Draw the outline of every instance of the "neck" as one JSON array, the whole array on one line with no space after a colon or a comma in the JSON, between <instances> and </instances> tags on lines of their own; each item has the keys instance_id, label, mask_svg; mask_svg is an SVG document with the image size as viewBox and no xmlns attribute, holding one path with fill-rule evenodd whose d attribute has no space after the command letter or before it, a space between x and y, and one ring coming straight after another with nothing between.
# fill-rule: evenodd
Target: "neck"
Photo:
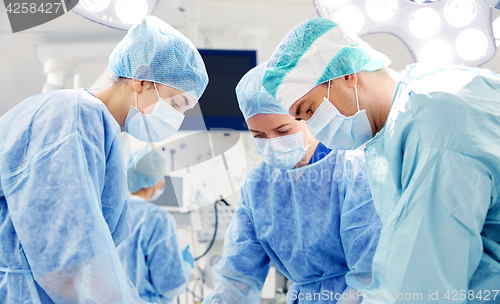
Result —
<instances>
[{"instance_id":1,"label":"neck","mask_svg":"<svg viewBox=\"0 0 500 304\"><path fill-rule=\"evenodd\" d=\"M153 190L152 187L147 188L143 189L142 189L137 192L131 194L138 196L144 199L149 202L154 192L154 188Z\"/></svg>"},{"instance_id":2,"label":"neck","mask_svg":"<svg viewBox=\"0 0 500 304\"><path fill-rule=\"evenodd\" d=\"M103 103L108 109L108 110L115 119L120 126L123 133L126 118L128 114L130 106L135 103L134 94L130 90L119 88L119 85L115 85L113 84L105 89L97 90L89 90L90 92L103 102Z\"/></svg>"},{"instance_id":3,"label":"neck","mask_svg":"<svg viewBox=\"0 0 500 304\"><path fill-rule=\"evenodd\" d=\"M363 82L369 85L365 85L364 97L367 110L367 115L371 125L373 135L375 135L385 126L392 104L397 85L400 80L401 75L393 70L387 69L379 72L369 72L365 73L366 76Z\"/></svg>"}]
</instances>

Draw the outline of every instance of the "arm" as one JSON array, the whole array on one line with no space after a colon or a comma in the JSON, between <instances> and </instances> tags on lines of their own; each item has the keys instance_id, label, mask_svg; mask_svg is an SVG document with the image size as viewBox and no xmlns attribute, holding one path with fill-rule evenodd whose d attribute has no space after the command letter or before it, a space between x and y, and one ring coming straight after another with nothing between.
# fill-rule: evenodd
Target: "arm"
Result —
<instances>
[{"instance_id":1,"label":"arm","mask_svg":"<svg viewBox=\"0 0 500 304\"><path fill-rule=\"evenodd\" d=\"M152 283L158 293L163 295L168 298L172 298L184 292L185 292L190 274L192 269L191 265L183 260L181 251L178 240L176 222L172 215L162 211L151 213L147 222L151 223L148 227L148 235L151 235L147 249L147 261Z\"/></svg>"},{"instance_id":2,"label":"arm","mask_svg":"<svg viewBox=\"0 0 500 304\"><path fill-rule=\"evenodd\" d=\"M253 223L251 219L251 211L242 201L246 198L242 189L241 199L233 216L224 241L223 256L220 262L212 268L214 280L214 292L204 299L203 304L217 303L220 304L256 304L260 303L260 294L270 267L270 260L266 253L258 241Z\"/></svg>"},{"instance_id":3,"label":"arm","mask_svg":"<svg viewBox=\"0 0 500 304\"><path fill-rule=\"evenodd\" d=\"M34 278L55 303L145 303L138 298L135 288L129 285L118 258L108 224L104 219L101 207L100 184L103 180L105 160L95 145L82 139L80 133L74 132L34 156L27 167L16 177L12 177L7 200L12 221L33 274Z\"/></svg>"},{"instance_id":4,"label":"arm","mask_svg":"<svg viewBox=\"0 0 500 304\"><path fill-rule=\"evenodd\" d=\"M407 303L397 299L398 295L408 293L415 297L428 298L429 293L439 292L439 302L448 301L444 297L447 292L468 290L469 281L480 262L483 252L481 233L491 199L492 180L487 168L477 160L453 151L433 148L422 148L410 158L406 156L402 168L410 168L403 172L401 197L389 215L380 238L379 247L375 256L373 267L374 282L367 292L371 294L390 293L396 301L390 303ZM368 298L362 303L387 303ZM456 303L467 303L465 299Z\"/></svg>"},{"instance_id":5,"label":"arm","mask_svg":"<svg viewBox=\"0 0 500 304\"><path fill-rule=\"evenodd\" d=\"M373 258L376 250L382 225L375 209L371 195L370 189L367 178L365 161L363 155L355 151L346 151L344 160L343 181L342 185L344 190L344 194L340 226L340 233L347 264L349 271L345 276L348 287L345 292L348 294L357 290L362 290L369 286L372 282L372 275L371 271ZM344 298L354 298L345 296ZM347 301L344 303L353 303Z\"/></svg>"}]
</instances>

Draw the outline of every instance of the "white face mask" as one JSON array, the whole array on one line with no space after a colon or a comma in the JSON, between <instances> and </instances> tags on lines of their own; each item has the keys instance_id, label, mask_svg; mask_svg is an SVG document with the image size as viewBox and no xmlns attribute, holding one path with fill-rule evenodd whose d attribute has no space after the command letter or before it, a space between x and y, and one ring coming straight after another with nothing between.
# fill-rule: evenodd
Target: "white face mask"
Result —
<instances>
[{"instance_id":1,"label":"white face mask","mask_svg":"<svg viewBox=\"0 0 500 304\"><path fill-rule=\"evenodd\" d=\"M278 168L282 170L286 170L294 168L306 153L308 146L306 141L306 146L304 145L302 127L300 131L293 134L270 139L262 138L253 138L254 145L258 153L262 156L264 161L271 166Z\"/></svg>"},{"instance_id":2,"label":"white face mask","mask_svg":"<svg viewBox=\"0 0 500 304\"><path fill-rule=\"evenodd\" d=\"M360 110L357 89L355 84L355 92L358 111L355 115L348 117L341 114L329 100L330 84L329 81L328 94L312 116L306 123L310 131L316 138L330 149L341 150L345 150L356 149L368 141L372 138L372 130L365 110Z\"/></svg>"},{"instance_id":3,"label":"white face mask","mask_svg":"<svg viewBox=\"0 0 500 304\"><path fill-rule=\"evenodd\" d=\"M175 109L160 97L155 83L155 89L158 96L158 100L151 114L142 114L137 109L138 104L137 97L138 99L137 92L135 94L135 108L131 106L124 126L124 131L141 141L150 142L159 142L164 140L178 131L184 119L184 115Z\"/></svg>"},{"instance_id":4,"label":"white face mask","mask_svg":"<svg viewBox=\"0 0 500 304\"><path fill-rule=\"evenodd\" d=\"M162 187L163 188L157 189L155 186L155 191L152 196L151 195L150 201L156 201L164 192L165 186L165 182Z\"/></svg>"}]
</instances>

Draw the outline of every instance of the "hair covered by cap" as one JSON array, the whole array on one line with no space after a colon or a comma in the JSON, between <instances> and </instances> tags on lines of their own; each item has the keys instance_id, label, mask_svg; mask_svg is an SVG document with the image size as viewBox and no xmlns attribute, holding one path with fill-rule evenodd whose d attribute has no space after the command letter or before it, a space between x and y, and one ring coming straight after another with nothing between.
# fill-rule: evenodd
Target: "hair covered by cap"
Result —
<instances>
[{"instance_id":1,"label":"hair covered by cap","mask_svg":"<svg viewBox=\"0 0 500 304\"><path fill-rule=\"evenodd\" d=\"M272 96L266 91L262 85L262 81L265 70L265 63L262 63L245 74L239 82L236 88L236 93L240 109L242 112L246 120L258 114L288 114L282 105Z\"/></svg>"},{"instance_id":2,"label":"hair covered by cap","mask_svg":"<svg viewBox=\"0 0 500 304\"><path fill-rule=\"evenodd\" d=\"M150 150L143 149L134 151L128 156L126 161L127 177L128 188L131 193L135 193L143 189L145 189L155 185L162 179L164 175L165 166L166 160L158 152Z\"/></svg>"},{"instance_id":3,"label":"hair covered by cap","mask_svg":"<svg viewBox=\"0 0 500 304\"><path fill-rule=\"evenodd\" d=\"M330 80L362 71L375 71L387 66L391 63L388 57L375 50L357 36L341 26L330 20L323 18L310 18L297 25L288 33L275 50L267 64L265 73L263 77L263 87L282 104L287 111L299 99L305 95L316 86Z\"/></svg>"},{"instance_id":4,"label":"hair covered by cap","mask_svg":"<svg viewBox=\"0 0 500 304\"><path fill-rule=\"evenodd\" d=\"M115 48L109 58L108 65L108 73L113 80L121 77L160 83L188 93L198 100L204 91L208 83L208 77L204 63L200 54L191 41L175 29L155 16L147 16L140 23L133 26Z\"/></svg>"}]
</instances>

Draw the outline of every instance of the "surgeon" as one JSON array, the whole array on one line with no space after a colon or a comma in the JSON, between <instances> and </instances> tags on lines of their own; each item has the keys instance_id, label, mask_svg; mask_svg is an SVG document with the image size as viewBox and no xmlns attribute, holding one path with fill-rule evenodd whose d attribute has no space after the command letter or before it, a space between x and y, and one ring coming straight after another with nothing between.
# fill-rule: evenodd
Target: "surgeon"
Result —
<instances>
[{"instance_id":1,"label":"surgeon","mask_svg":"<svg viewBox=\"0 0 500 304\"><path fill-rule=\"evenodd\" d=\"M354 149L371 139L365 149L369 179L376 207L384 226L373 264L373 285L368 289L363 303L491 303L500 301L498 291L500 287L500 77L488 70L458 66L430 66L415 64L398 73L387 68L390 62L387 57L373 49L358 37L331 21L320 18L306 20L294 28L280 44L268 63L263 82L264 87L297 119L305 121L312 133L329 147L335 149Z\"/></svg>"},{"instance_id":2,"label":"surgeon","mask_svg":"<svg viewBox=\"0 0 500 304\"><path fill-rule=\"evenodd\" d=\"M258 153L262 155L264 162L249 171L242 188L239 203L228 229L224 243L222 260L213 267L214 292L203 300L203 304L214 303L260 304L260 294L271 263L284 275L294 283L287 292L287 303L338 303L359 303L362 298L357 293L370 285L372 257L377 246L381 224L374 208L366 176L362 151L331 151L312 136L303 122L296 121L261 85L265 65L260 65L247 73L240 81L236 89L240 108L253 135L253 142Z\"/></svg>"},{"instance_id":3,"label":"surgeon","mask_svg":"<svg viewBox=\"0 0 500 304\"><path fill-rule=\"evenodd\" d=\"M187 247L181 253L178 240L175 220L171 214L149 202L157 200L163 194L164 186L164 176L165 160L158 152L147 150L138 150L130 154L126 162L128 188L132 195L130 199L128 221L131 233L117 248L120 259L127 275L137 288L141 298L148 302L160 304L173 303L173 297L185 292L190 273L194 265L194 259Z\"/></svg>"},{"instance_id":4,"label":"surgeon","mask_svg":"<svg viewBox=\"0 0 500 304\"><path fill-rule=\"evenodd\" d=\"M162 140L175 132L183 118L182 112L198 99L206 87L208 79L202 58L190 41L172 27L155 17L146 17L141 23L132 27L109 57L109 73L116 82L104 90L57 90L27 98L0 118L0 302L9 304L26 303L145 303L138 296L137 291L126 277L115 248L128 234L127 215L127 183L122 151L121 130L143 140Z\"/></svg>"}]
</instances>

